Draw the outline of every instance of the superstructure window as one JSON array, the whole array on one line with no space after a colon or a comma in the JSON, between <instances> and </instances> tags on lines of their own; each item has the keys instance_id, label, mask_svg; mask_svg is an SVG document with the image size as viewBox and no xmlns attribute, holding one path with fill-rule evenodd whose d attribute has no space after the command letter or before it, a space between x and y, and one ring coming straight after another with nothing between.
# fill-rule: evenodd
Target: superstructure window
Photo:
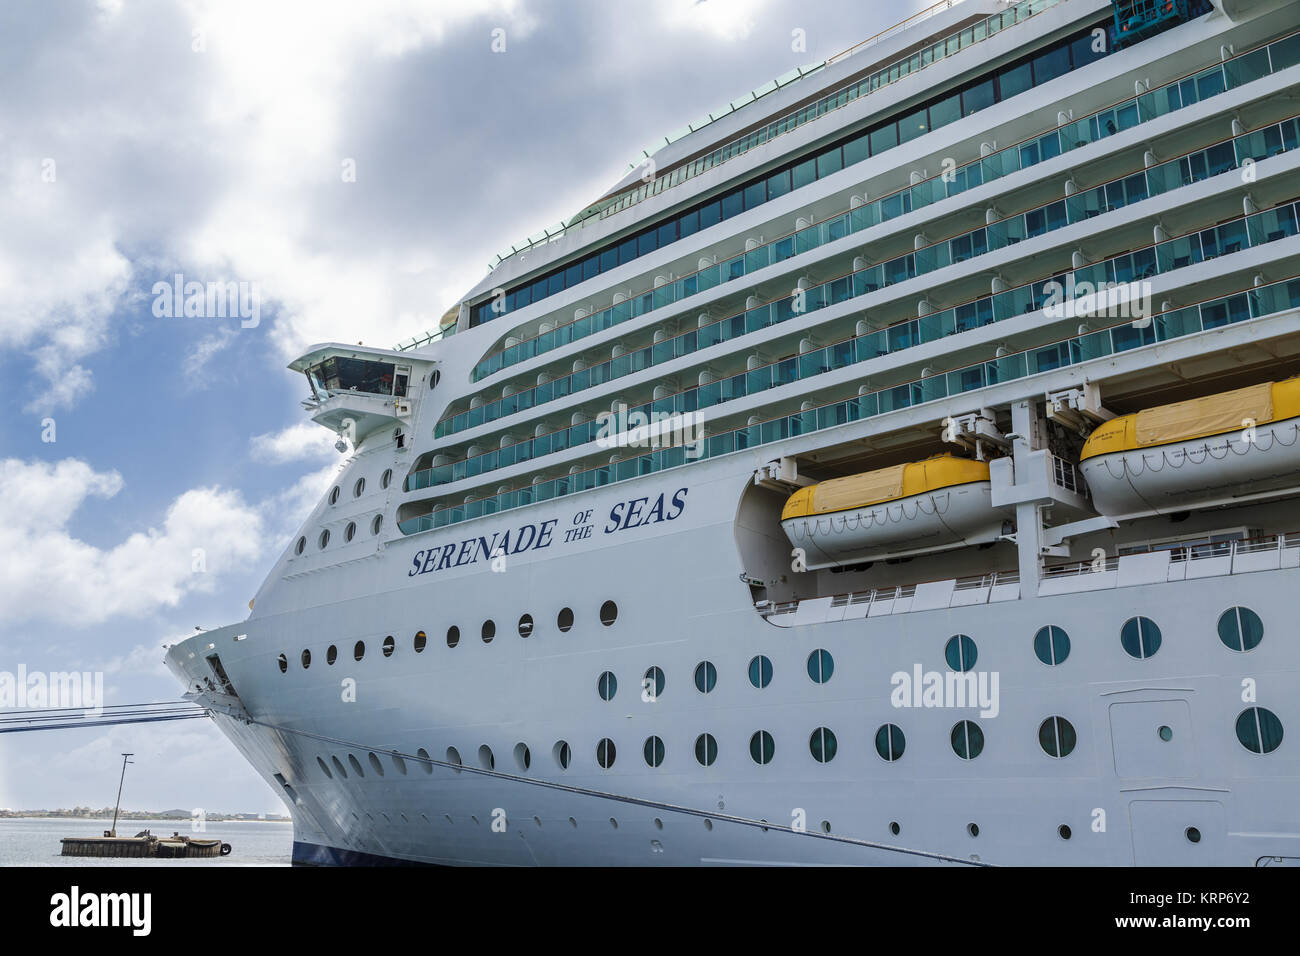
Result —
<instances>
[{"instance_id":1,"label":"superstructure window","mask_svg":"<svg viewBox=\"0 0 1300 956\"><path fill-rule=\"evenodd\" d=\"M393 363L334 356L308 369L306 373L314 393L319 398L327 397L320 393L357 392L405 397L410 373L407 366L398 367Z\"/></svg>"},{"instance_id":2,"label":"superstructure window","mask_svg":"<svg viewBox=\"0 0 1300 956\"><path fill-rule=\"evenodd\" d=\"M1283 727L1281 722L1273 712L1261 707L1251 707L1241 713L1236 722L1236 734L1240 743L1247 749L1256 754L1267 754L1277 749L1283 739Z\"/></svg>"},{"instance_id":3,"label":"superstructure window","mask_svg":"<svg viewBox=\"0 0 1300 956\"><path fill-rule=\"evenodd\" d=\"M810 737L809 745L812 756L820 763L828 763L833 759L837 751L837 743L835 735L829 728L821 727L815 730Z\"/></svg>"},{"instance_id":4,"label":"superstructure window","mask_svg":"<svg viewBox=\"0 0 1300 956\"><path fill-rule=\"evenodd\" d=\"M661 738L657 736L652 736L646 739L643 749L645 760L648 766L655 768L659 767L663 763L665 755L665 746Z\"/></svg>"},{"instance_id":5,"label":"superstructure window","mask_svg":"<svg viewBox=\"0 0 1300 956\"><path fill-rule=\"evenodd\" d=\"M1245 607L1233 607L1224 612L1218 620L1217 630L1221 642L1230 649L1236 651L1250 651L1262 641L1263 633L1263 623L1254 611Z\"/></svg>"},{"instance_id":6,"label":"superstructure window","mask_svg":"<svg viewBox=\"0 0 1300 956\"><path fill-rule=\"evenodd\" d=\"M878 753L882 759L892 762L901 758L905 749L905 735L897 725L891 724L885 724L880 727L875 736L875 745Z\"/></svg>"},{"instance_id":7,"label":"superstructure window","mask_svg":"<svg viewBox=\"0 0 1300 956\"><path fill-rule=\"evenodd\" d=\"M613 672L605 671L598 677L598 693L601 699L605 701L609 701L613 699L617 691L617 680Z\"/></svg>"},{"instance_id":8,"label":"superstructure window","mask_svg":"<svg viewBox=\"0 0 1300 956\"><path fill-rule=\"evenodd\" d=\"M984 743L984 736L980 727L972 721L964 720L953 726L950 737L952 747L957 756L965 760L970 760L979 756L983 749Z\"/></svg>"},{"instance_id":9,"label":"superstructure window","mask_svg":"<svg viewBox=\"0 0 1300 956\"><path fill-rule=\"evenodd\" d=\"M694 750L697 761L703 766L710 766L717 760L718 748L716 740L711 734L706 733L698 736L695 743Z\"/></svg>"},{"instance_id":10,"label":"superstructure window","mask_svg":"<svg viewBox=\"0 0 1300 956\"><path fill-rule=\"evenodd\" d=\"M704 694L711 692L716 685L717 677L716 667L710 661L704 661L699 664L695 670L695 683L699 691Z\"/></svg>"},{"instance_id":11,"label":"superstructure window","mask_svg":"<svg viewBox=\"0 0 1300 956\"><path fill-rule=\"evenodd\" d=\"M1121 644L1126 653L1137 659L1145 659L1151 657L1158 651L1162 640L1158 626L1147 617L1133 617L1125 623L1121 631Z\"/></svg>"},{"instance_id":12,"label":"superstructure window","mask_svg":"<svg viewBox=\"0 0 1300 956\"><path fill-rule=\"evenodd\" d=\"M917 137L1095 61L1111 51L1110 43L1095 51L1091 27L1027 57L1021 62L979 77L964 86L938 94L909 110L907 116L894 116L866 130L857 131L837 143L732 187L726 194L649 224L641 231L555 268L552 272L506 291L503 314L525 307L745 211ZM491 299L471 306L470 323L473 327L498 316ZM930 62L932 51L928 47L898 69L893 80Z\"/></svg>"}]
</instances>

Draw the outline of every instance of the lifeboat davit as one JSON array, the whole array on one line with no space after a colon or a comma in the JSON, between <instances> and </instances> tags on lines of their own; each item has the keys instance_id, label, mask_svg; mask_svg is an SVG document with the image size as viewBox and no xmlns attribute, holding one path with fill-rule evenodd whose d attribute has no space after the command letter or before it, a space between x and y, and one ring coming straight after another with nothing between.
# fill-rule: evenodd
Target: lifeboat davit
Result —
<instances>
[{"instance_id":1,"label":"lifeboat davit","mask_svg":"<svg viewBox=\"0 0 1300 956\"><path fill-rule=\"evenodd\" d=\"M1080 467L1099 513L1110 516L1172 513L1198 505L1220 504L1300 486L1300 380L1299 376L1276 383L1270 382L1178 403L1155 407L1108 421L1091 434L1082 449Z\"/></svg>"},{"instance_id":2,"label":"lifeboat davit","mask_svg":"<svg viewBox=\"0 0 1300 956\"><path fill-rule=\"evenodd\" d=\"M1003 532L1003 517L992 508L989 464L944 454L929 459L821 482L798 490L785 502L781 525L793 547L804 551L806 568L813 569L923 553L996 540Z\"/></svg>"}]
</instances>

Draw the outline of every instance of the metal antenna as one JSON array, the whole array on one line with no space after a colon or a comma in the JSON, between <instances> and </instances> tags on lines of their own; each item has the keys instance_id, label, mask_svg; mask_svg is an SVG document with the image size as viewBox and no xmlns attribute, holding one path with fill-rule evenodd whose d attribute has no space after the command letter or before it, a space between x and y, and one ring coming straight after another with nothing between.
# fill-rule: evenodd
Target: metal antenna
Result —
<instances>
[{"instance_id":1,"label":"metal antenna","mask_svg":"<svg viewBox=\"0 0 1300 956\"><path fill-rule=\"evenodd\" d=\"M119 785L119 789L115 806L112 828L110 832L110 836L116 837L116 825L120 803L120 799L124 780L125 768L127 764L132 762L128 758L134 754L129 753L123 753L123 765Z\"/></svg>"}]
</instances>

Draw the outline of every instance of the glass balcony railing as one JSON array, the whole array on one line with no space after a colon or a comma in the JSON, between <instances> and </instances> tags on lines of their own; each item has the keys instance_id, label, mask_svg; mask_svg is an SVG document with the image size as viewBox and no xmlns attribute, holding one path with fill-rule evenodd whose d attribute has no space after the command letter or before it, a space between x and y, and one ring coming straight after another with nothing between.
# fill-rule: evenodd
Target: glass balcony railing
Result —
<instances>
[{"instance_id":1,"label":"glass balcony railing","mask_svg":"<svg viewBox=\"0 0 1300 956\"><path fill-rule=\"evenodd\" d=\"M739 398L903 350L944 337L1042 309L1054 293L1068 288L1071 277L1079 296L1111 283L1129 284L1257 246L1300 234L1300 203L1289 203L1191 234L1178 237L1064 274L885 328L671 395L630 409L629 415L644 415L647 421L661 420L663 416L693 413ZM458 481L597 440L608 426L598 421L586 422L463 460L411 473L406 482L407 491Z\"/></svg>"},{"instance_id":2,"label":"glass balcony railing","mask_svg":"<svg viewBox=\"0 0 1300 956\"><path fill-rule=\"evenodd\" d=\"M695 461L711 458L811 433L1057 369L1300 307L1300 277L1292 278L1156 315L1145 321L1131 321L921 379L881 389L841 401L705 438ZM398 523L403 533L412 534L674 468L686 463L687 448L679 445L464 504L454 505Z\"/></svg>"},{"instance_id":3,"label":"glass balcony railing","mask_svg":"<svg viewBox=\"0 0 1300 956\"><path fill-rule=\"evenodd\" d=\"M754 271L995 180L1167 114L1193 105L1300 62L1300 37L1297 33L1074 121L1034 139L1018 143L924 181L660 287L497 352L479 362L472 375L474 381L557 348L746 275Z\"/></svg>"},{"instance_id":4,"label":"glass balcony railing","mask_svg":"<svg viewBox=\"0 0 1300 956\"><path fill-rule=\"evenodd\" d=\"M543 404L790 319L988 253L1204 179L1236 168L1248 159L1256 161L1300 146L1300 120L1293 118L1189 154L882 263L858 271L804 291L801 299L793 295L749 310L599 364L445 418L435 426L435 438L443 438ZM866 206L814 227L840 236L852 231L852 221ZM791 242L791 253L799 247Z\"/></svg>"},{"instance_id":5,"label":"glass balcony railing","mask_svg":"<svg viewBox=\"0 0 1300 956\"><path fill-rule=\"evenodd\" d=\"M894 84L926 67L1050 8L1062 0L1023 0L1007 9L931 43L849 85L827 94L795 112L781 117L684 165L674 168L646 184L630 188L597 209L581 214L497 255L490 264L490 269L515 254L556 239L573 229L607 217L689 180L715 167L884 87ZM629 169L642 165L640 160Z\"/></svg>"}]
</instances>

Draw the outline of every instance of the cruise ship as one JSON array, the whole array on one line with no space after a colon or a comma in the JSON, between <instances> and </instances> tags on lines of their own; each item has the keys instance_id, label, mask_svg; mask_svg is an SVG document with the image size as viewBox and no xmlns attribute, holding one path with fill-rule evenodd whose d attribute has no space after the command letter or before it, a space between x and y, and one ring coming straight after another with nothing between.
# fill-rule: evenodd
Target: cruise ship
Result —
<instances>
[{"instance_id":1,"label":"cruise ship","mask_svg":"<svg viewBox=\"0 0 1300 956\"><path fill-rule=\"evenodd\" d=\"M643 151L618 183L567 221L508 248L430 333L390 349L325 342L298 356L307 416L338 436L339 476L268 573L245 619L168 647L167 665L293 813L295 864L602 865L1276 866L1300 864L1300 646L1294 632L1300 556L1300 4L1293 0L954 0L931 8L831 58L767 82Z\"/></svg>"}]
</instances>

